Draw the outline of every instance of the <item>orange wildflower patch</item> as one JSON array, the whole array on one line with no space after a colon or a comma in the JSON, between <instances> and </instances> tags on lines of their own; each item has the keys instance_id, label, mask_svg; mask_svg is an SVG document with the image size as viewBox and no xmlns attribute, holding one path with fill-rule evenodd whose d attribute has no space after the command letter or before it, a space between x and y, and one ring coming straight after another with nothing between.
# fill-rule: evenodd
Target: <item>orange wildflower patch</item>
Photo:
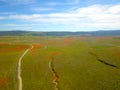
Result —
<instances>
[{"instance_id":1,"label":"orange wildflower patch","mask_svg":"<svg viewBox=\"0 0 120 90\"><path fill-rule=\"evenodd\" d=\"M41 46L38 44L33 44L33 50L39 49Z\"/></svg>"},{"instance_id":2,"label":"orange wildflower patch","mask_svg":"<svg viewBox=\"0 0 120 90\"><path fill-rule=\"evenodd\" d=\"M7 46L9 44L0 44L0 46Z\"/></svg>"},{"instance_id":3,"label":"orange wildflower patch","mask_svg":"<svg viewBox=\"0 0 120 90\"><path fill-rule=\"evenodd\" d=\"M29 47L26 45L18 45L17 47L13 48L13 51L21 51L27 49Z\"/></svg>"},{"instance_id":4,"label":"orange wildflower patch","mask_svg":"<svg viewBox=\"0 0 120 90\"><path fill-rule=\"evenodd\" d=\"M0 78L0 86L6 86L8 83L8 78L4 77L2 78Z\"/></svg>"},{"instance_id":5,"label":"orange wildflower patch","mask_svg":"<svg viewBox=\"0 0 120 90\"><path fill-rule=\"evenodd\" d=\"M52 40L47 43L53 45L57 44L58 43L54 40Z\"/></svg>"},{"instance_id":6,"label":"orange wildflower patch","mask_svg":"<svg viewBox=\"0 0 120 90\"><path fill-rule=\"evenodd\" d=\"M113 38L111 37L106 37L102 36L104 37L95 37L97 41L104 42L107 40L111 40Z\"/></svg>"},{"instance_id":7,"label":"orange wildflower patch","mask_svg":"<svg viewBox=\"0 0 120 90\"><path fill-rule=\"evenodd\" d=\"M1 48L0 49L0 53L9 52L15 52L18 51L16 52L21 51L26 49L30 46L24 45L9 45L9 44L5 46L0 46Z\"/></svg>"},{"instance_id":8,"label":"orange wildflower patch","mask_svg":"<svg viewBox=\"0 0 120 90\"><path fill-rule=\"evenodd\" d=\"M64 37L63 41L65 45L69 45L73 43L74 39L75 38L69 37L65 38Z\"/></svg>"},{"instance_id":9,"label":"orange wildflower patch","mask_svg":"<svg viewBox=\"0 0 120 90\"><path fill-rule=\"evenodd\" d=\"M120 57L120 52L115 52L114 55L118 57Z\"/></svg>"},{"instance_id":10,"label":"orange wildflower patch","mask_svg":"<svg viewBox=\"0 0 120 90\"><path fill-rule=\"evenodd\" d=\"M84 40L86 38L84 37L77 37L78 40Z\"/></svg>"},{"instance_id":11,"label":"orange wildflower patch","mask_svg":"<svg viewBox=\"0 0 120 90\"><path fill-rule=\"evenodd\" d=\"M55 56L60 54L60 52L55 52L51 53L51 56Z\"/></svg>"}]
</instances>

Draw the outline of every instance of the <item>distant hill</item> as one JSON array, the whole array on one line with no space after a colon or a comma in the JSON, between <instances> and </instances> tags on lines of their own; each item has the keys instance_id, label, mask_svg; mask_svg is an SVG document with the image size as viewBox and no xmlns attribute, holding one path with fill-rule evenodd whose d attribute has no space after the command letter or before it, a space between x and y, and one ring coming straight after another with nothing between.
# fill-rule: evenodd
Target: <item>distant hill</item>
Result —
<instances>
[{"instance_id":1,"label":"distant hill","mask_svg":"<svg viewBox=\"0 0 120 90\"><path fill-rule=\"evenodd\" d=\"M71 35L84 36L120 36L120 30L110 30L108 31L96 31L82 32L66 32L68 31L64 32L63 31L61 32L54 31L52 32L41 32L27 31L0 31L0 36L67 36Z\"/></svg>"}]
</instances>

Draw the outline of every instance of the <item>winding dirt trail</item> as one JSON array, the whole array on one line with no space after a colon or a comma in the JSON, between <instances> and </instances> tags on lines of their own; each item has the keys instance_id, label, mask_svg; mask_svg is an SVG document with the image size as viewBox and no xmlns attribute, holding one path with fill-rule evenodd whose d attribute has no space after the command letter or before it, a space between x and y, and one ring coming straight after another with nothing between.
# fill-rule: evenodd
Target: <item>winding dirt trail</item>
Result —
<instances>
[{"instance_id":1,"label":"winding dirt trail","mask_svg":"<svg viewBox=\"0 0 120 90\"><path fill-rule=\"evenodd\" d=\"M59 90L58 85L58 81L59 77L57 73L54 68L53 61L55 59L52 58L49 62L49 68L51 71L53 75L53 78L52 83L54 84L54 88L55 90Z\"/></svg>"},{"instance_id":2,"label":"winding dirt trail","mask_svg":"<svg viewBox=\"0 0 120 90\"><path fill-rule=\"evenodd\" d=\"M22 90L22 83L21 70L21 63L23 58L29 51L30 50L34 47L32 46L26 50L25 51L19 59L18 64L18 90Z\"/></svg>"}]
</instances>

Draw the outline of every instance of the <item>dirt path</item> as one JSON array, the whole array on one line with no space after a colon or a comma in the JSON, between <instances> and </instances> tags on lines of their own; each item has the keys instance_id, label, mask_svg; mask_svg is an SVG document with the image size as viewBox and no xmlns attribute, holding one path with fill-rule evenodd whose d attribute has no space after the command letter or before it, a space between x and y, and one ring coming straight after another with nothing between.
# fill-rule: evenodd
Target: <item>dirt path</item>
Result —
<instances>
[{"instance_id":1,"label":"dirt path","mask_svg":"<svg viewBox=\"0 0 120 90\"><path fill-rule=\"evenodd\" d=\"M22 90L22 83L21 70L21 63L23 58L28 52L30 50L34 47L32 46L26 50L19 59L18 64L18 90Z\"/></svg>"},{"instance_id":2,"label":"dirt path","mask_svg":"<svg viewBox=\"0 0 120 90\"><path fill-rule=\"evenodd\" d=\"M58 85L58 81L59 77L57 73L54 68L53 62L54 58L52 58L49 62L49 68L51 71L53 75L53 78L52 83L54 84L54 88L55 90L59 90Z\"/></svg>"}]
</instances>

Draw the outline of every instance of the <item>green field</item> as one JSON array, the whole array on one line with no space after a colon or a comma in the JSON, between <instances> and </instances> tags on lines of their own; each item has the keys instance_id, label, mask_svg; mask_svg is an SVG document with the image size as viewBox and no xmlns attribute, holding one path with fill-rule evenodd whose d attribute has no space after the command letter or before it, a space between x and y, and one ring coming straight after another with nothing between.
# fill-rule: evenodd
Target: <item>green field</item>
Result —
<instances>
[{"instance_id":1,"label":"green field","mask_svg":"<svg viewBox=\"0 0 120 90\"><path fill-rule=\"evenodd\" d=\"M0 37L0 90L18 90L19 85L18 84L18 77L17 79L18 71L17 73L18 63L19 59L26 49L30 48L30 46L33 46L33 48L29 50L29 52L24 56L22 60L21 68L22 86L23 84L22 90L76 90L120 90L120 37L95 37L89 36L81 37L79 36L49 37L46 36L42 37L33 36L35 37L28 36L30 37L23 36L19 37L15 36L14 37L10 36L12 37ZM51 66L52 68L51 70L50 66L50 62L52 62ZM54 84L54 79L55 81L58 85Z\"/></svg>"}]
</instances>

